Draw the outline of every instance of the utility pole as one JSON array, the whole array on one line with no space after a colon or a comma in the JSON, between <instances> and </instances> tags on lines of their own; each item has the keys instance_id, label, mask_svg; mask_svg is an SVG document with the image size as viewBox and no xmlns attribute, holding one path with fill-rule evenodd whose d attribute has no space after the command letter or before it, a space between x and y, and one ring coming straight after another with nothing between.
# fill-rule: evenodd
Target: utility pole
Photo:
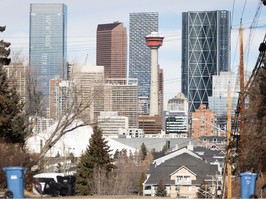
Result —
<instances>
[{"instance_id":1,"label":"utility pole","mask_svg":"<svg viewBox=\"0 0 266 199\"><path fill-rule=\"evenodd\" d=\"M240 34L240 63L239 67L240 79L240 94L239 92L240 100L240 133L240 146L243 142L244 138L243 139L244 125L244 117L245 105L244 90L244 69L243 46L243 33L242 22L242 18L240 24L240 30L239 28Z\"/></svg>"},{"instance_id":2,"label":"utility pole","mask_svg":"<svg viewBox=\"0 0 266 199\"><path fill-rule=\"evenodd\" d=\"M228 149L227 154L227 198L231 198L232 196L231 179L231 166L230 162L231 152L231 119L231 93L230 84L228 87L228 107L227 116L228 114L227 123L227 145Z\"/></svg>"}]
</instances>

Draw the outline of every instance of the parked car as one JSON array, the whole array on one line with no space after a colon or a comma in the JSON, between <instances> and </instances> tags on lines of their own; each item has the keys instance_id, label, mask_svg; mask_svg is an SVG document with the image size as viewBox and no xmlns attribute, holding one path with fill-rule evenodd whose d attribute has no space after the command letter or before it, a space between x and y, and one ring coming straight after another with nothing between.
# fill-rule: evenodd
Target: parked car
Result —
<instances>
[{"instance_id":1,"label":"parked car","mask_svg":"<svg viewBox=\"0 0 266 199\"><path fill-rule=\"evenodd\" d=\"M69 175L65 176L64 174L60 173L41 173L34 176L33 189L33 193L37 195L42 195L61 196L73 196L75 193L75 187L74 187L76 179L75 176Z\"/></svg>"}]
</instances>

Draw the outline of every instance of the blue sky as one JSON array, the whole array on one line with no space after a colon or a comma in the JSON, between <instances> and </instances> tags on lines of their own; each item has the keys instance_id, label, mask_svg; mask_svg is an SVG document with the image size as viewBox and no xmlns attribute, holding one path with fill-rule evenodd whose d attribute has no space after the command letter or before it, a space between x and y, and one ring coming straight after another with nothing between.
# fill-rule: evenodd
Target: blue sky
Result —
<instances>
[{"instance_id":1,"label":"blue sky","mask_svg":"<svg viewBox=\"0 0 266 199\"><path fill-rule=\"evenodd\" d=\"M246 55L245 60L245 66L246 70L252 70L258 55L258 48L260 43L263 39L266 32L266 6L263 6L258 14L258 25L261 28L249 29L261 2L259 0L163 0L99 0L95 1L91 0L52 0L48 1L44 0L0 0L0 25L6 25L6 31L0 34L0 39L11 42L11 50L14 52L20 52L27 62L28 56L29 16L30 3L65 3L68 8L68 61L83 64L87 58L87 64L96 64L96 45L95 40L97 24L110 23L117 21L123 22L124 26L129 30L129 13L134 12L159 12L159 33L165 37L163 46L159 50L159 63L164 70L165 88L165 100L172 98L180 91L181 83L180 84L181 76L181 19L182 12L193 11L228 10L232 12L232 38L231 45L232 49L231 58L231 66L232 70L237 71L239 62L239 44L238 40L240 19L242 18L244 28L244 43ZM250 40L251 42L250 47L246 44Z\"/></svg>"}]
</instances>

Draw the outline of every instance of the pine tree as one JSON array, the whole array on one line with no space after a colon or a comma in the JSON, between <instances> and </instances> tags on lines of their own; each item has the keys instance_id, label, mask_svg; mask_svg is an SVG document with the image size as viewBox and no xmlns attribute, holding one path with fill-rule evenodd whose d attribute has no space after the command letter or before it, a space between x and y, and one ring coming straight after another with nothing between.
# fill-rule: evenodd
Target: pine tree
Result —
<instances>
[{"instance_id":1,"label":"pine tree","mask_svg":"<svg viewBox=\"0 0 266 199\"><path fill-rule=\"evenodd\" d=\"M142 143L141 148L140 154L141 156L141 160L144 160L146 157L148 153L147 149L144 143Z\"/></svg>"},{"instance_id":2,"label":"pine tree","mask_svg":"<svg viewBox=\"0 0 266 199\"><path fill-rule=\"evenodd\" d=\"M167 193L163 179L161 178L155 194L156 196L165 197L167 196Z\"/></svg>"},{"instance_id":3,"label":"pine tree","mask_svg":"<svg viewBox=\"0 0 266 199\"><path fill-rule=\"evenodd\" d=\"M142 197L143 193L143 184L146 179L145 173L143 171L140 176L138 188L139 195L141 195Z\"/></svg>"},{"instance_id":4,"label":"pine tree","mask_svg":"<svg viewBox=\"0 0 266 199\"><path fill-rule=\"evenodd\" d=\"M24 145L25 141L25 116L23 112L23 105L21 102L19 94L16 91L14 87L10 81L8 80L6 72L1 63L0 64L0 140L1 142L10 143L18 143Z\"/></svg>"},{"instance_id":5,"label":"pine tree","mask_svg":"<svg viewBox=\"0 0 266 199\"><path fill-rule=\"evenodd\" d=\"M89 145L86 150L84 154L82 154L77 166L77 171L76 178L77 176L76 185L76 193L79 195L90 195L97 194L96 184L95 179L97 177L95 173L95 168L98 171L104 172L106 177L107 177L109 172L111 172L114 167L112 163L113 161L110 155L110 148L107 144L107 141L103 138L102 133L102 132L96 125L93 129L93 133L89 141Z\"/></svg>"}]
</instances>

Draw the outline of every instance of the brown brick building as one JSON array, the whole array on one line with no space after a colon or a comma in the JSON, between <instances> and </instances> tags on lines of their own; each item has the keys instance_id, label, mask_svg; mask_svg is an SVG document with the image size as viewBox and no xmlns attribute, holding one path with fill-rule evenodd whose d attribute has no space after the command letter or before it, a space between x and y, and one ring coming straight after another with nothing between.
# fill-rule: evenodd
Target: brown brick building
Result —
<instances>
[{"instance_id":1,"label":"brown brick building","mask_svg":"<svg viewBox=\"0 0 266 199\"><path fill-rule=\"evenodd\" d=\"M215 114L216 113L211 112L211 110L207 108L205 104L200 104L200 107L193 112L192 115L192 125L193 137L196 139L200 138L202 136L225 136L223 131L218 128L216 119Z\"/></svg>"},{"instance_id":2,"label":"brown brick building","mask_svg":"<svg viewBox=\"0 0 266 199\"><path fill-rule=\"evenodd\" d=\"M126 66L127 62L127 36L126 29L123 25L123 23L117 22L107 24L99 24L97 29L96 54L96 65L100 66L104 66L104 72L106 78L126 78L127 72Z\"/></svg>"}]
</instances>

